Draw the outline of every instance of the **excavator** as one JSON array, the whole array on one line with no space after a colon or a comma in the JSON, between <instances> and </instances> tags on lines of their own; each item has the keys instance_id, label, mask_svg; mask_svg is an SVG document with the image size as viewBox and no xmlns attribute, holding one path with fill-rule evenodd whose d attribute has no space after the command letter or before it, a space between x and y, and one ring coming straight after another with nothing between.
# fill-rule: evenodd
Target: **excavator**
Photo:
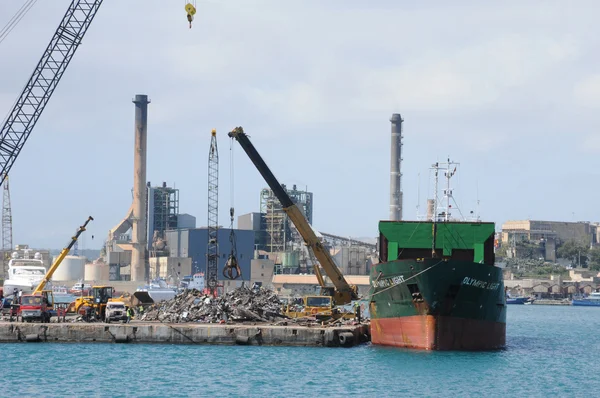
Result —
<instances>
[{"instance_id":1,"label":"excavator","mask_svg":"<svg viewBox=\"0 0 600 398\"><path fill-rule=\"evenodd\" d=\"M52 290L44 290L56 270L60 265L80 236L85 230L89 222L94 219L90 215L85 222L71 239L70 243L63 249L52 265L48 270L42 280L31 294L21 296L17 317L21 317L23 321L40 320L42 323L49 322L51 316L51 312L54 308L54 299Z\"/></svg>"},{"instance_id":2,"label":"excavator","mask_svg":"<svg viewBox=\"0 0 600 398\"><path fill-rule=\"evenodd\" d=\"M304 215L275 177L249 139L242 127L237 127L227 134L233 139L237 140L241 146L280 202L286 215L290 218L310 251L314 253L321 267L332 282L334 286L327 286L317 263L314 268L320 288L320 294L315 296L307 296L303 298L304 312L293 314L296 316L319 315L335 317L340 314L335 307L351 303L352 300L358 299L357 287L348 283L331 256L319 239Z\"/></svg>"}]
</instances>

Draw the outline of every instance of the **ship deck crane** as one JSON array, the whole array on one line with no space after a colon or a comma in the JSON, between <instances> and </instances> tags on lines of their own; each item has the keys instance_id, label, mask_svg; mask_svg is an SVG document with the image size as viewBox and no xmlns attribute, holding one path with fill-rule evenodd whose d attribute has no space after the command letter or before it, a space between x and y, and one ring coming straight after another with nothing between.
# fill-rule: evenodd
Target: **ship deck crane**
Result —
<instances>
[{"instance_id":1,"label":"ship deck crane","mask_svg":"<svg viewBox=\"0 0 600 398\"><path fill-rule=\"evenodd\" d=\"M41 294L44 288L58 267L62 262L76 242L79 237L86 229L88 223L94 219L90 215L83 225L79 227L79 228L75 235L71 239L70 243L63 249L57 258L47 272L44 277L44 278L38 285L32 294L34 295Z\"/></svg>"},{"instance_id":2,"label":"ship deck crane","mask_svg":"<svg viewBox=\"0 0 600 398\"><path fill-rule=\"evenodd\" d=\"M236 139L260 173L280 202L286 215L290 218L310 250L312 250L324 271L331 280L334 286L333 288L325 285L324 281L321 275L317 273L318 280L321 287L321 294L331 296L335 304L340 305L346 304L358 298L357 290L356 286L349 284L346 280L329 253L324 247L298 206L294 203L288 194L275 177L253 145L241 127L237 127L228 134L231 138Z\"/></svg>"}]
</instances>

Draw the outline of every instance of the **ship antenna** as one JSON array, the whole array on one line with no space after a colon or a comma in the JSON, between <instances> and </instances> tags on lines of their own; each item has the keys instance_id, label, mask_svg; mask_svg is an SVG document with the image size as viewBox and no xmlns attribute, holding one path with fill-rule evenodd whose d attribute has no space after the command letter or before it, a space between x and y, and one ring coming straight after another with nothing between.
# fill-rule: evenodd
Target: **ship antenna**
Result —
<instances>
[{"instance_id":1,"label":"ship antenna","mask_svg":"<svg viewBox=\"0 0 600 398\"><path fill-rule=\"evenodd\" d=\"M417 188L418 195L416 208L417 212L417 220L421 219L420 218L419 210L420 208L420 173L418 173L418 190Z\"/></svg>"},{"instance_id":2,"label":"ship antenna","mask_svg":"<svg viewBox=\"0 0 600 398\"><path fill-rule=\"evenodd\" d=\"M445 195L446 201L445 218L444 216L445 223L449 221L450 210L451 206L450 201L451 197L450 182L451 175L450 168L450 159L448 156L447 161L446 170L445 174L446 182L446 190Z\"/></svg>"},{"instance_id":3,"label":"ship antenna","mask_svg":"<svg viewBox=\"0 0 600 398\"><path fill-rule=\"evenodd\" d=\"M479 223L480 219L479 206L480 202L479 198L478 181L476 183L476 192L477 198L476 215L476 219Z\"/></svg>"},{"instance_id":4,"label":"ship antenna","mask_svg":"<svg viewBox=\"0 0 600 398\"><path fill-rule=\"evenodd\" d=\"M432 166L434 169L434 189L433 202L434 200L433 207L433 212L432 237L432 258L436 258L436 251L435 249L436 245L437 225L436 220L437 222L437 203L438 183L438 179L439 163L437 162Z\"/></svg>"}]
</instances>

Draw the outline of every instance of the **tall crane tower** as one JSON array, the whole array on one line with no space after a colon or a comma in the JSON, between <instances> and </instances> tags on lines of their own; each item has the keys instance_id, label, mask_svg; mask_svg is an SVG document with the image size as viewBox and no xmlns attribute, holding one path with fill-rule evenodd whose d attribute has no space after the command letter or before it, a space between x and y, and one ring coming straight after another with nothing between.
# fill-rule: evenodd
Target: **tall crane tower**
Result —
<instances>
[{"instance_id":1,"label":"tall crane tower","mask_svg":"<svg viewBox=\"0 0 600 398\"><path fill-rule=\"evenodd\" d=\"M12 214L10 198L10 194L8 176L5 176L4 180L3 193L2 218L2 240L3 262L3 273L5 281L8 277L8 264L13 247L12 242Z\"/></svg>"},{"instance_id":2,"label":"tall crane tower","mask_svg":"<svg viewBox=\"0 0 600 398\"><path fill-rule=\"evenodd\" d=\"M72 0L70 5L61 22L24 88L0 129L0 184L2 184L24 145L74 55L103 0Z\"/></svg>"},{"instance_id":3,"label":"tall crane tower","mask_svg":"<svg viewBox=\"0 0 600 398\"><path fill-rule=\"evenodd\" d=\"M208 162L208 235L207 258L206 273L209 291L212 296L216 295L217 287L218 263L219 256L218 243L218 168L219 164L218 159L218 151L216 135L216 131L214 128L211 133L211 139Z\"/></svg>"}]
</instances>

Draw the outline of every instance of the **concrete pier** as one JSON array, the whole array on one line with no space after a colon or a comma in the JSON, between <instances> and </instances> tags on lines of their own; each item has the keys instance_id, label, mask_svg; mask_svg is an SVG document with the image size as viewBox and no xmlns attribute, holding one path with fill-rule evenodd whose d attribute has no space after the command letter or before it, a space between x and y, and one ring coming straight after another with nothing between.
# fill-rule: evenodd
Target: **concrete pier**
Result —
<instances>
[{"instance_id":1,"label":"concrete pier","mask_svg":"<svg viewBox=\"0 0 600 398\"><path fill-rule=\"evenodd\" d=\"M207 324L170 324L154 322L144 322L125 324L85 323L54 323L44 324L38 323L0 322L0 342L52 342L75 343L148 343L193 344L246 345L336 347L352 347L370 340L369 325L356 325L335 327L301 326L292 325L286 326L274 326L265 324L247 325Z\"/></svg>"}]
</instances>

